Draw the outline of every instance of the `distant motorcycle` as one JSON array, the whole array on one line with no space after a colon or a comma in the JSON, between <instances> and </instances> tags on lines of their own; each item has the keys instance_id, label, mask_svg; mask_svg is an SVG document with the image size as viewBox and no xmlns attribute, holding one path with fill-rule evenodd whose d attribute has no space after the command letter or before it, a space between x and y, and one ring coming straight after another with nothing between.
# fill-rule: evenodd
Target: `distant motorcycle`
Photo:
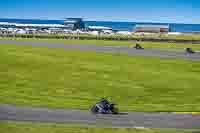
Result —
<instances>
[{"instance_id":1,"label":"distant motorcycle","mask_svg":"<svg viewBox=\"0 0 200 133\"><path fill-rule=\"evenodd\" d=\"M186 50L185 50L187 54L194 54L196 52L194 51L190 48L186 48Z\"/></svg>"},{"instance_id":2,"label":"distant motorcycle","mask_svg":"<svg viewBox=\"0 0 200 133\"><path fill-rule=\"evenodd\" d=\"M144 49L140 44L136 43L135 47L133 48L138 49L140 49L138 50Z\"/></svg>"},{"instance_id":3,"label":"distant motorcycle","mask_svg":"<svg viewBox=\"0 0 200 133\"><path fill-rule=\"evenodd\" d=\"M91 112L94 114L118 114L119 112L118 111L118 107L117 109L116 104L111 103L107 100L105 99L100 100L98 103L97 103L91 108Z\"/></svg>"}]
</instances>

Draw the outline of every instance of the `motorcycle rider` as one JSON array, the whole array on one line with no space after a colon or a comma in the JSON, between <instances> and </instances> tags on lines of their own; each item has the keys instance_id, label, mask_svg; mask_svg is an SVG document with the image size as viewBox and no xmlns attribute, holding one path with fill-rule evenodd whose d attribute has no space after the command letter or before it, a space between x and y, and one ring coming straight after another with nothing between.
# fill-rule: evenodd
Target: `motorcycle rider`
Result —
<instances>
[{"instance_id":1,"label":"motorcycle rider","mask_svg":"<svg viewBox=\"0 0 200 133\"><path fill-rule=\"evenodd\" d=\"M110 104L107 99L103 98L102 98L100 102L106 110L110 108L109 107Z\"/></svg>"},{"instance_id":2,"label":"motorcycle rider","mask_svg":"<svg viewBox=\"0 0 200 133\"><path fill-rule=\"evenodd\" d=\"M107 99L103 98L102 98L98 104L96 106L99 108L100 112L105 113L109 110L110 106L110 104Z\"/></svg>"},{"instance_id":3,"label":"motorcycle rider","mask_svg":"<svg viewBox=\"0 0 200 133\"><path fill-rule=\"evenodd\" d=\"M118 108L115 107L115 104L109 102L107 99L103 98L91 108L92 113L97 114L95 113L108 114L118 114Z\"/></svg>"}]
</instances>

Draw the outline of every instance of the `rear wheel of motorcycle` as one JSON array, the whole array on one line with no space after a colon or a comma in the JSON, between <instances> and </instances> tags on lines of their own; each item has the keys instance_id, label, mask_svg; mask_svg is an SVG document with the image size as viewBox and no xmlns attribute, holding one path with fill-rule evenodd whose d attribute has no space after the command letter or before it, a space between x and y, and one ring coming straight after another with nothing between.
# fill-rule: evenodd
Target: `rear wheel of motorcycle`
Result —
<instances>
[{"instance_id":1,"label":"rear wheel of motorcycle","mask_svg":"<svg viewBox=\"0 0 200 133\"><path fill-rule=\"evenodd\" d=\"M98 108L95 106L94 105L91 109L91 111L93 114L97 114L98 112Z\"/></svg>"}]
</instances>

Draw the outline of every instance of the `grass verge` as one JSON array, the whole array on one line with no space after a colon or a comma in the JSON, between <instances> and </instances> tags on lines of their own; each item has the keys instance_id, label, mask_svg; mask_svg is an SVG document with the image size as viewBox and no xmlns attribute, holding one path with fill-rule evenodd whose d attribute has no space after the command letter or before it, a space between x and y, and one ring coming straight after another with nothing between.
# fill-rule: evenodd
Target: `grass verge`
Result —
<instances>
[{"instance_id":1,"label":"grass verge","mask_svg":"<svg viewBox=\"0 0 200 133\"><path fill-rule=\"evenodd\" d=\"M131 111L167 111L177 112L181 111L186 112L200 112L200 95L199 97L200 73L200 62L196 62L181 60L170 60L151 57L131 57L124 55L105 54L101 53L74 51L69 51L62 49L39 48L28 46L0 45L0 103L4 103L22 105L47 107L56 108L65 108L86 109L86 110L100 98L107 97L111 100L119 104L119 108L122 110Z\"/></svg>"},{"instance_id":2,"label":"grass verge","mask_svg":"<svg viewBox=\"0 0 200 133\"><path fill-rule=\"evenodd\" d=\"M189 114L196 115L200 115L200 112L174 112L177 114Z\"/></svg>"},{"instance_id":3,"label":"grass verge","mask_svg":"<svg viewBox=\"0 0 200 133\"><path fill-rule=\"evenodd\" d=\"M0 132L3 133L45 133L43 132L50 133L198 133L198 131L196 130L187 130L169 129L132 129L124 128L118 129L106 128L88 127L75 126L71 125L57 124L45 124L27 123L22 123L4 122L0 122Z\"/></svg>"}]
</instances>

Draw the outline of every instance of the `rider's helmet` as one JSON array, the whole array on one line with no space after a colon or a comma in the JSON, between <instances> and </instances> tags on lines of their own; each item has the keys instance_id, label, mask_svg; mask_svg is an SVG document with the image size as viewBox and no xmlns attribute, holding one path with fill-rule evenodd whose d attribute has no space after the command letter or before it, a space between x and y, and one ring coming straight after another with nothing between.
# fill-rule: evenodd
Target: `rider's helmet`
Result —
<instances>
[{"instance_id":1,"label":"rider's helmet","mask_svg":"<svg viewBox=\"0 0 200 133\"><path fill-rule=\"evenodd\" d=\"M100 100L100 104L101 103L105 105L109 104L108 100L105 98L103 98Z\"/></svg>"}]
</instances>

